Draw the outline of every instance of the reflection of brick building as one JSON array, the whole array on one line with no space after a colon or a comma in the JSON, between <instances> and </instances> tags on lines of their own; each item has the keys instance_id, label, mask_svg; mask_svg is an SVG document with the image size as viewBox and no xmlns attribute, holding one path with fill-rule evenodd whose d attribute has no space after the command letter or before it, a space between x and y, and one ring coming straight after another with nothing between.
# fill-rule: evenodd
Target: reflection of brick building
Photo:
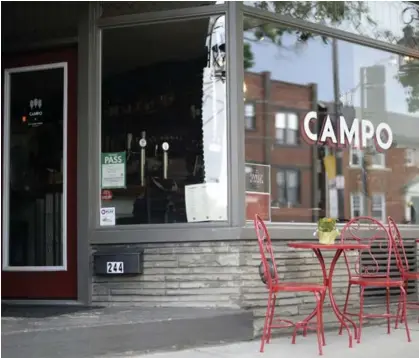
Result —
<instances>
[{"instance_id":1,"label":"reflection of brick building","mask_svg":"<svg viewBox=\"0 0 419 358\"><path fill-rule=\"evenodd\" d=\"M372 215L373 208L372 197L376 198L376 216L379 216L378 198L382 197L382 217L391 216L399 223L412 220L410 213L410 209L407 204L411 202L416 208L419 203L416 198L419 198L419 194L414 187L416 180L419 175L419 168L417 163L406 163L406 149L402 148L392 148L386 152L383 162L384 166L374 165L367 165L367 172L366 186L369 199L364 198L361 200L367 200L366 205L367 215ZM362 171L360 167L353 164L352 166L348 149L344 154L345 197L345 217L348 218L353 214L354 207L351 214L351 205L354 205L351 195L363 192L364 186L362 179ZM419 207L415 210L419 213Z\"/></svg>"},{"instance_id":2,"label":"reflection of brick building","mask_svg":"<svg viewBox=\"0 0 419 358\"><path fill-rule=\"evenodd\" d=\"M312 220L313 207L317 207L318 203L313 203L313 183L317 182L313 177L317 173L313 168L313 153L315 148L301 140L298 123L308 111L312 110L313 104L317 103L315 85L300 85L272 80L269 72L255 73L247 72L245 76L246 126L245 152L246 162L258 163L271 165L271 177L272 221L293 221L306 222ZM297 188L293 188L297 180Z\"/></svg>"},{"instance_id":3,"label":"reflection of brick building","mask_svg":"<svg viewBox=\"0 0 419 358\"><path fill-rule=\"evenodd\" d=\"M318 163L317 148L303 141L299 129L286 121L293 116L300 122L308 111L317 110L316 85L301 85L272 80L269 72L255 73L247 72L245 76L245 123L246 127L245 146L245 157L247 163L271 164L271 208L272 221L289 222L310 222L317 213L311 208L319 208L319 202L314 202L313 195L315 188L320 188L324 195L325 185L312 163ZM367 188L370 199L366 201L367 215L377 214L380 208L372 205L372 198L377 199L382 198L382 216L391 215L400 223L410 219L410 210L407 206L407 202L412 202L417 208L417 222L419 218L419 164L406 165L406 150L402 148L393 148L385 153L384 167L374 165L367 168ZM365 196L357 194L363 192L361 162L351 164L351 158L354 154L348 149L343 153L343 174L345 178L345 211L343 216L347 219L357 213L356 203L353 197L359 195L363 201ZM295 190L290 189L290 174L295 172L298 184ZM286 123L278 126L278 120L284 122L284 117ZM414 187L417 178L417 191ZM364 208L364 202L360 205Z\"/></svg>"}]
</instances>

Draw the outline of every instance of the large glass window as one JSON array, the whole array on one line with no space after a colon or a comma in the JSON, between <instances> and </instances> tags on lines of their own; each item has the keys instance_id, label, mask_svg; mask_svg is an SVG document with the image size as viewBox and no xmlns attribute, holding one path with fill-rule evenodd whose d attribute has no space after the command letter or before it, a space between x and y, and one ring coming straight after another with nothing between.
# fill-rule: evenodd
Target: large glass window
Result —
<instances>
[{"instance_id":1,"label":"large glass window","mask_svg":"<svg viewBox=\"0 0 419 358\"><path fill-rule=\"evenodd\" d=\"M225 16L214 17L167 23L103 30L101 170L101 187L102 191L100 221L101 226L137 224L155 224L218 221L227 221L227 147L225 43Z\"/></svg>"},{"instance_id":2,"label":"large glass window","mask_svg":"<svg viewBox=\"0 0 419 358\"><path fill-rule=\"evenodd\" d=\"M271 203L258 207L262 215L274 222L313 222L324 216L335 217L344 222L356 215L368 215L384 221L389 214L399 223L414 224L419 201L419 168L416 152L419 148L419 59L410 58L292 28L285 27L247 16L244 20L244 103L255 103L255 131L245 130L245 153L246 165L263 166L270 177L265 180L271 186L261 193L246 189L246 218L252 221L253 210L247 208L258 200ZM399 24L406 43L419 43L419 28ZM334 20L330 11L321 13L326 22ZM301 9L298 2L284 2L289 5Z\"/></svg>"}]
</instances>

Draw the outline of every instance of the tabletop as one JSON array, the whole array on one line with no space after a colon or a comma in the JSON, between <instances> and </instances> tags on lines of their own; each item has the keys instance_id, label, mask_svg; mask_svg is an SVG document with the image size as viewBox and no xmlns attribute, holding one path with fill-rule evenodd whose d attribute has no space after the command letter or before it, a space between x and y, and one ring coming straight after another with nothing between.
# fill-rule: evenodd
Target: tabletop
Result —
<instances>
[{"instance_id":1,"label":"tabletop","mask_svg":"<svg viewBox=\"0 0 419 358\"><path fill-rule=\"evenodd\" d=\"M288 245L289 247L299 249L310 249L333 250L360 250L369 249L370 245L365 244L351 243L337 243L328 245L326 244L322 244L318 242L310 242L304 241L306 242L289 242Z\"/></svg>"}]
</instances>

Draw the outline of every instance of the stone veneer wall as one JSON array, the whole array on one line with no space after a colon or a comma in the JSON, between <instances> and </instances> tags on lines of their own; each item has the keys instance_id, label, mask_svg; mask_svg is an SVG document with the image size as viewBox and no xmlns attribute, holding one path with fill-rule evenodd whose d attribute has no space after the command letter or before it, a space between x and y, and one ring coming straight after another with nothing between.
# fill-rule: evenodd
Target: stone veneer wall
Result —
<instances>
[{"instance_id":1,"label":"stone veneer wall","mask_svg":"<svg viewBox=\"0 0 419 358\"><path fill-rule=\"evenodd\" d=\"M252 241L204 242L159 244L149 244L141 245L144 249L144 274L134 277L93 277L93 303L104 305L119 305L153 307L226 307L252 309L255 317L255 334L260 332L265 314L267 297L267 292L258 275L258 266L261 261L256 240ZM279 266L280 278L289 281L297 281L322 282L321 270L317 259L312 251L288 249L285 241L274 241L274 248ZM281 293L276 312L285 317L290 317L294 320L300 320L314 308L315 300L312 294ZM337 265L333 280L334 292L339 304L343 305L347 287L347 272L342 258ZM325 310L325 324L337 321L330 311L330 305L327 298ZM350 299L353 309L359 301L358 290L354 288ZM326 252L325 259L329 263L334 252ZM133 247L137 245L127 245Z\"/></svg>"},{"instance_id":2,"label":"stone veneer wall","mask_svg":"<svg viewBox=\"0 0 419 358\"><path fill-rule=\"evenodd\" d=\"M419 270L419 238L416 242L416 246L417 260L417 270ZM418 302L419 300L419 281L417 284L417 290Z\"/></svg>"}]
</instances>

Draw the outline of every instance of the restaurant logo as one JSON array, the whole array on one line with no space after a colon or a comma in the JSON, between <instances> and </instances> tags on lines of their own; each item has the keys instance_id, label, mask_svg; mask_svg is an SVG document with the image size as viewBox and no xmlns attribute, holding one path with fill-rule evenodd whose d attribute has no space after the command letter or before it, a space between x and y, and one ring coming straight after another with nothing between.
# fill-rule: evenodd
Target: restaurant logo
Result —
<instances>
[{"instance_id":1,"label":"restaurant logo","mask_svg":"<svg viewBox=\"0 0 419 358\"><path fill-rule=\"evenodd\" d=\"M43 124L43 120L42 119L43 113L42 109L43 103L42 99L34 98L29 101L29 107L30 109L28 114L28 118L27 120L25 115L23 118L23 122L26 122L29 127L37 127Z\"/></svg>"},{"instance_id":2,"label":"restaurant logo","mask_svg":"<svg viewBox=\"0 0 419 358\"><path fill-rule=\"evenodd\" d=\"M29 116L41 116L42 114L41 107L42 109L42 103L43 105L42 99L39 99L35 98L29 101L29 106L31 111L29 114Z\"/></svg>"},{"instance_id":3,"label":"restaurant logo","mask_svg":"<svg viewBox=\"0 0 419 358\"><path fill-rule=\"evenodd\" d=\"M304 118L301 124L301 133L308 144L320 144L338 147L349 147L360 149L364 149L370 146L371 141L373 141L377 151L382 152L392 147L393 143L393 134L391 128L387 123L381 122L375 127L371 121L363 119L354 118L349 129L345 116L340 116L334 124L328 114L318 135L313 129L318 119L318 114L314 111L310 111Z\"/></svg>"},{"instance_id":4,"label":"restaurant logo","mask_svg":"<svg viewBox=\"0 0 419 358\"><path fill-rule=\"evenodd\" d=\"M42 100L40 99L38 99L34 98L36 99L30 100L30 107L31 109L35 108L39 108L39 110L42 106Z\"/></svg>"}]
</instances>

